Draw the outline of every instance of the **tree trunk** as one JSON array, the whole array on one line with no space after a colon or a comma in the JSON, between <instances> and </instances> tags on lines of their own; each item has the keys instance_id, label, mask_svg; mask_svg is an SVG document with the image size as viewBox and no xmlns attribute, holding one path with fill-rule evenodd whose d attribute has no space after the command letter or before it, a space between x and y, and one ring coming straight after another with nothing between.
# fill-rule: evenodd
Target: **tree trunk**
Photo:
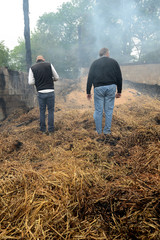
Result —
<instances>
[{"instance_id":1,"label":"tree trunk","mask_svg":"<svg viewBox=\"0 0 160 240\"><path fill-rule=\"evenodd\" d=\"M25 40L26 56L26 61L27 73L32 64L31 50L30 37L30 31L29 16L29 4L28 0L23 0L23 4L24 20L24 34Z\"/></svg>"}]
</instances>

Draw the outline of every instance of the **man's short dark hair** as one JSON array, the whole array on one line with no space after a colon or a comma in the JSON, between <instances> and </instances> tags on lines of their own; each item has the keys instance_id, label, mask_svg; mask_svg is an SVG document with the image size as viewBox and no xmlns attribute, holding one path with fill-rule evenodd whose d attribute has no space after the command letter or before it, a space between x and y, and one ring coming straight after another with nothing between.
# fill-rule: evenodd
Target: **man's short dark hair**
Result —
<instances>
[{"instance_id":1,"label":"man's short dark hair","mask_svg":"<svg viewBox=\"0 0 160 240\"><path fill-rule=\"evenodd\" d=\"M99 55L100 57L103 56L108 52L109 52L109 49L107 48L103 48L99 51Z\"/></svg>"}]
</instances>

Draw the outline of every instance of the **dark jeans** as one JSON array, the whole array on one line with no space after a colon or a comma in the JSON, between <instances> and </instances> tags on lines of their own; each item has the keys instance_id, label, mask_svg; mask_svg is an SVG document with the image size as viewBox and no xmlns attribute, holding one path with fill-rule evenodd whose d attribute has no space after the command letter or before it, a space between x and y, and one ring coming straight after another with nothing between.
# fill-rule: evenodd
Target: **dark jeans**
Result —
<instances>
[{"instance_id":1,"label":"dark jeans","mask_svg":"<svg viewBox=\"0 0 160 240\"><path fill-rule=\"evenodd\" d=\"M46 130L45 116L46 110L46 106L48 109L48 130L49 132L53 132L54 130L54 109L55 97L54 92L44 93L39 93L38 91L38 98L40 113L40 130L43 132L47 131Z\"/></svg>"}]
</instances>

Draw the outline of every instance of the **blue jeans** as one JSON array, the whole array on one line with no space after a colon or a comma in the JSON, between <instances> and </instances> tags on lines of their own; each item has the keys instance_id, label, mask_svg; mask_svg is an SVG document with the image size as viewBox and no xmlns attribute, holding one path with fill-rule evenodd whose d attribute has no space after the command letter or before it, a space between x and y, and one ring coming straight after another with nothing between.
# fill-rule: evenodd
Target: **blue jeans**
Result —
<instances>
[{"instance_id":1,"label":"blue jeans","mask_svg":"<svg viewBox=\"0 0 160 240\"><path fill-rule=\"evenodd\" d=\"M54 109L55 97L54 92L44 93L42 93L38 92L38 98L40 113L40 130L43 132L47 131L46 130L46 124L45 120L46 106L48 109L48 130L49 132L53 132L54 130Z\"/></svg>"},{"instance_id":2,"label":"blue jeans","mask_svg":"<svg viewBox=\"0 0 160 240\"><path fill-rule=\"evenodd\" d=\"M102 127L103 109L105 113L105 126L103 130L104 135L105 134L109 134L111 133L111 129L112 117L114 105L115 95L117 86L114 84L110 85L102 86L94 88L94 103L95 107L94 118L96 127L96 131L100 134L102 133Z\"/></svg>"}]
</instances>

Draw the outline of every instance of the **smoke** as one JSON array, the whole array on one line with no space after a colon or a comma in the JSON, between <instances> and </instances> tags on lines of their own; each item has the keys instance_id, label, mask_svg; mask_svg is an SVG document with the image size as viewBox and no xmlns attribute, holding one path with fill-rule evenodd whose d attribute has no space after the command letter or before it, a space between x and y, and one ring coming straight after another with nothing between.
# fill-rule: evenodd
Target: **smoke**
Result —
<instances>
[{"instance_id":1,"label":"smoke","mask_svg":"<svg viewBox=\"0 0 160 240\"><path fill-rule=\"evenodd\" d=\"M111 57L115 58L121 64L130 63L142 59L144 63L143 57L148 53L151 53L159 47L160 43L160 33L158 35L160 19L158 13L158 7L152 7L151 2L159 2L159 8L160 6L160 1L158 0L151 1L143 0L92 0L88 1L82 0L72 0L71 2L63 5L56 14L52 13L43 15L38 23L38 35L32 39L32 43L35 47L35 52L42 50L41 54L43 54L47 60L52 62L55 66L57 72L67 78L74 78L78 72L80 67L87 68L94 59L98 57L99 50L103 47L109 48ZM153 58L148 57L149 61L153 61ZM157 59L155 55L155 62Z\"/></svg>"},{"instance_id":2,"label":"smoke","mask_svg":"<svg viewBox=\"0 0 160 240\"><path fill-rule=\"evenodd\" d=\"M131 24L132 20L131 18L134 14L134 9L132 4L133 0L128 3L128 1L125 0L121 1L113 1L113 2L109 4L109 1L103 2L103 4L101 4L98 0L94 7L93 18L93 24L96 34L96 38L95 45L97 50L98 50L102 47L108 47L112 56L118 58L125 54L127 57L127 48L132 48L131 44L132 44L130 39L131 29Z\"/></svg>"},{"instance_id":3,"label":"smoke","mask_svg":"<svg viewBox=\"0 0 160 240\"><path fill-rule=\"evenodd\" d=\"M100 48L105 47L109 48L110 54L113 58L117 58L121 63L127 63L132 61L136 58L140 58L140 55L152 52L160 47L159 41L160 31L159 29L160 19L158 14L160 10L157 6L153 6L152 4L145 5L141 3L145 1L126 0L108 1L100 0L95 3L93 11L92 20L94 31L93 30L95 40L94 45L98 53Z\"/></svg>"}]
</instances>

